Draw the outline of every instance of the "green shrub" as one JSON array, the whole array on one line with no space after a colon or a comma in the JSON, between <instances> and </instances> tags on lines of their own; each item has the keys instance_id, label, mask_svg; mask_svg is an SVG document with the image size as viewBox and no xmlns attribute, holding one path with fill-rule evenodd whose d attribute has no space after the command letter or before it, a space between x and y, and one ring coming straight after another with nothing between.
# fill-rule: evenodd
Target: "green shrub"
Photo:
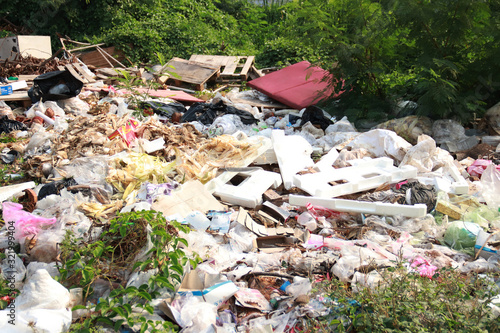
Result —
<instances>
[{"instance_id":1,"label":"green shrub","mask_svg":"<svg viewBox=\"0 0 500 333\"><path fill-rule=\"evenodd\" d=\"M320 320L312 320L308 326L323 327L322 331L329 331L336 326L335 331L358 332L500 332L500 319L491 317L492 312L488 306L492 301L492 297L498 293L498 287L487 279L473 275L465 276L450 268L442 269L436 272L432 279L422 277L417 273L408 273L406 267L401 265L382 272L382 282L373 289L365 288L354 294L348 286L336 280L324 283L316 289L330 299L330 314Z\"/></svg>"}]
</instances>

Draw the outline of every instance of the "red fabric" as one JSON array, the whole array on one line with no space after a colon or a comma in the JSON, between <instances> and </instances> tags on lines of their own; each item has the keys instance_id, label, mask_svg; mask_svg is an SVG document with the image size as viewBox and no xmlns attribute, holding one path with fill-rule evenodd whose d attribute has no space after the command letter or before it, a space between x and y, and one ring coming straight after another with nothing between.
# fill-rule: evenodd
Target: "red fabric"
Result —
<instances>
[{"instance_id":1,"label":"red fabric","mask_svg":"<svg viewBox=\"0 0 500 333\"><path fill-rule=\"evenodd\" d=\"M297 109L301 109L314 104L325 98L330 96L333 91L331 87L319 95L319 93L328 87L329 83L320 81L326 76L332 78L330 73L319 67L309 67L312 65L307 61L303 61L253 80L247 83L247 85L288 106ZM340 96L338 92L334 97Z\"/></svg>"}]
</instances>

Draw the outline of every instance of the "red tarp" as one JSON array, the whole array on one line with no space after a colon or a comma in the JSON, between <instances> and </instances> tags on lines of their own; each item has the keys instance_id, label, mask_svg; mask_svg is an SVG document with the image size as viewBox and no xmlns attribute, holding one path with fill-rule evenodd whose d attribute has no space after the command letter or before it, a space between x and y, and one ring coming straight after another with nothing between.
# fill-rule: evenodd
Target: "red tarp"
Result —
<instances>
[{"instance_id":1,"label":"red tarp","mask_svg":"<svg viewBox=\"0 0 500 333\"><path fill-rule=\"evenodd\" d=\"M325 76L332 76L328 72L319 67L309 67L312 65L307 61L303 61L253 80L247 83L247 85L288 106L297 109L301 109L317 103L321 100L331 95L334 88L329 88L319 96L319 93L328 87L328 82L321 82ZM333 97L338 97L339 93Z\"/></svg>"}]
</instances>

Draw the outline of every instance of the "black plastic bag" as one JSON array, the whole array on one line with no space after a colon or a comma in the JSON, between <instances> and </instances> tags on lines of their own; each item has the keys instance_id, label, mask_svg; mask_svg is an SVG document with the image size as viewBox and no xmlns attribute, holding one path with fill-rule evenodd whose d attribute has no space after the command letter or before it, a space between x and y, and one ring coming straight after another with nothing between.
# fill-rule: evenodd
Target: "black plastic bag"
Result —
<instances>
[{"instance_id":1,"label":"black plastic bag","mask_svg":"<svg viewBox=\"0 0 500 333\"><path fill-rule=\"evenodd\" d=\"M206 125L211 125L217 117L227 114L234 114L240 117L243 124L254 124L258 122L251 113L247 111L238 109L232 106L225 105L222 101L217 102L219 103L214 104L206 103L202 103L198 102L193 104L186 113L185 112L181 119L181 122L185 122L198 121Z\"/></svg>"},{"instance_id":2,"label":"black plastic bag","mask_svg":"<svg viewBox=\"0 0 500 333\"><path fill-rule=\"evenodd\" d=\"M22 123L14 120L9 119L7 116L2 116L0 119L0 135L4 133L10 133L11 131L18 130L27 130L26 126Z\"/></svg>"},{"instance_id":3,"label":"black plastic bag","mask_svg":"<svg viewBox=\"0 0 500 333\"><path fill-rule=\"evenodd\" d=\"M40 75L33 80L33 87L27 92L33 103L34 103L42 99L45 101L50 100L58 100L65 99L77 96L80 93L84 83L67 71L53 71L55 72L50 72Z\"/></svg>"},{"instance_id":4,"label":"black plastic bag","mask_svg":"<svg viewBox=\"0 0 500 333\"><path fill-rule=\"evenodd\" d=\"M147 101L139 103L142 109L148 109L148 108L152 109L154 113L160 116L171 118L173 114L177 112L181 113L185 113L186 109L183 104L179 103L166 103L155 101Z\"/></svg>"},{"instance_id":5,"label":"black plastic bag","mask_svg":"<svg viewBox=\"0 0 500 333\"><path fill-rule=\"evenodd\" d=\"M302 126L308 122L310 121L313 125L317 125L321 127L323 131L330 125L334 123L331 120L324 116L323 110L316 106L311 106L307 107L302 116L302 120L300 126Z\"/></svg>"}]
</instances>

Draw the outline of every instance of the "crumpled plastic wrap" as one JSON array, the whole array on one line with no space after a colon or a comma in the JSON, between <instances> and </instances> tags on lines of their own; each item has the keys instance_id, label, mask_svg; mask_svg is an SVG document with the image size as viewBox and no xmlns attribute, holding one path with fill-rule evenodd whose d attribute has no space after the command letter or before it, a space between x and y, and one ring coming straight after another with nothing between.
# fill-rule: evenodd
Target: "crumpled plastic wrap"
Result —
<instances>
[{"instance_id":1,"label":"crumpled plastic wrap","mask_svg":"<svg viewBox=\"0 0 500 333\"><path fill-rule=\"evenodd\" d=\"M5 202L2 204L3 210L3 218L7 225L10 226L9 222L14 222L13 228L14 230L14 238L19 240L30 235L37 235L38 233L43 227L51 225L56 222L56 218L46 218L32 214L23 210L23 205L11 202Z\"/></svg>"}]
</instances>

